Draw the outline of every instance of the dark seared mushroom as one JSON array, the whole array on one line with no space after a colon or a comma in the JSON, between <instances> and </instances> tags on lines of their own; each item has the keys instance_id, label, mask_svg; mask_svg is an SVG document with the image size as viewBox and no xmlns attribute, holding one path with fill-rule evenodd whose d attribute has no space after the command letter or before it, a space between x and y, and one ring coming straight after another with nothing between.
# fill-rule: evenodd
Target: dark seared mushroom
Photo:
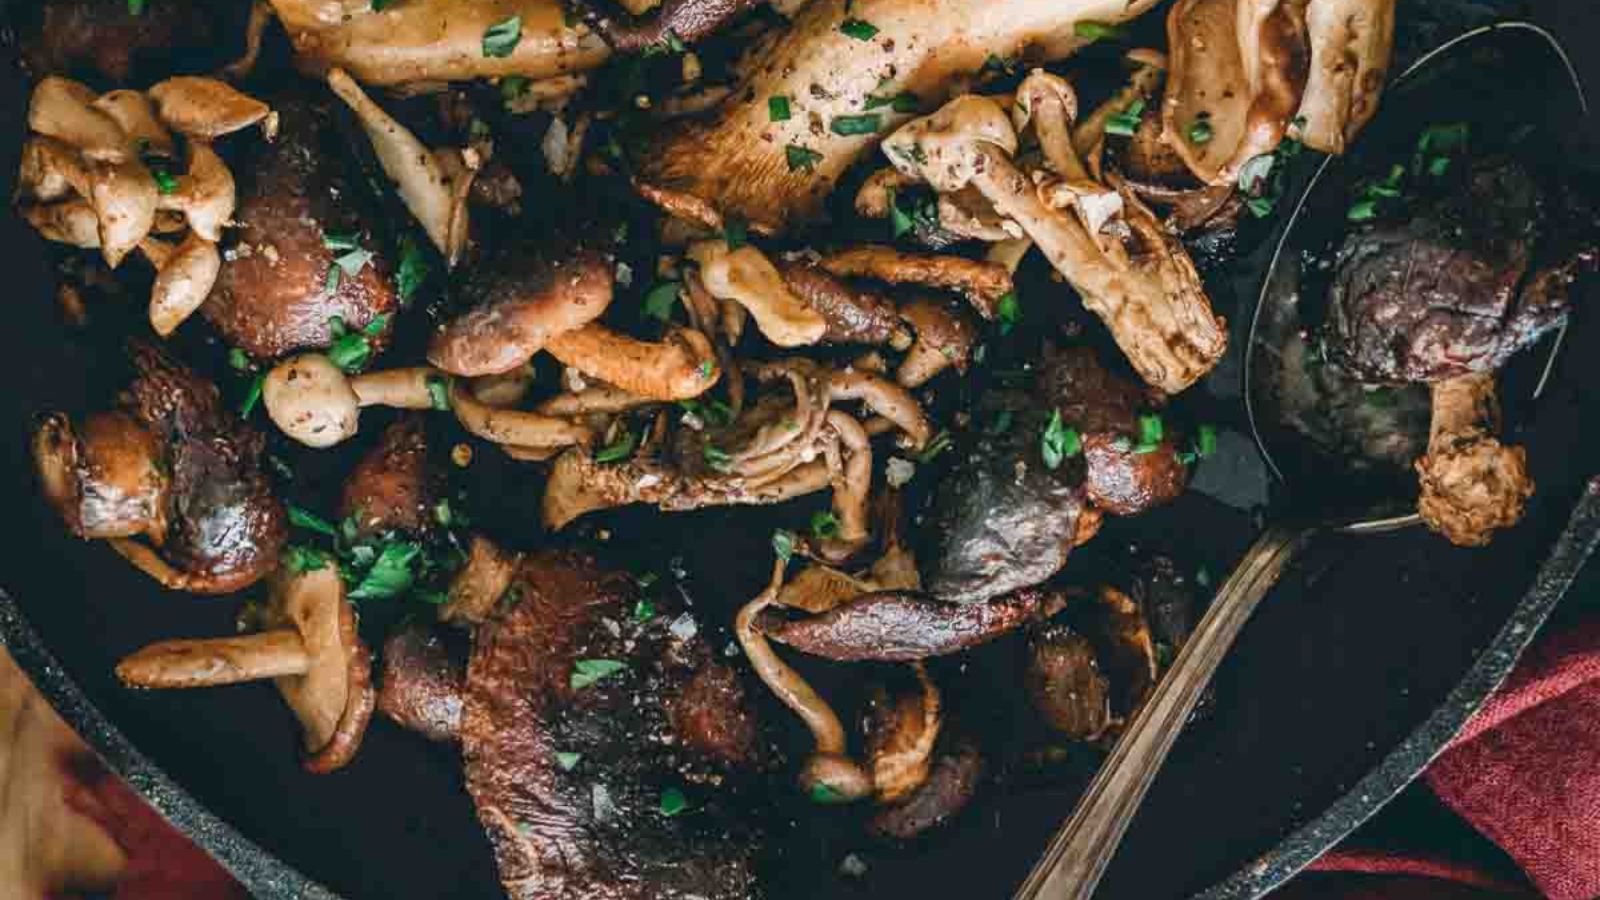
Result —
<instances>
[{"instance_id":1,"label":"dark seared mushroom","mask_svg":"<svg viewBox=\"0 0 1600 900\"><path fill-rule=\"evenodd\" d=\"M352 331L380 322L374 343L382 348L399 301L387 258L375 252L352 272L348 261L336 267L335 259L349 252L331 249L334 236L377 251L375 240L362 229L361 184L327 106L291 96L273 100L279 124L275 141L251 146L234 170L238 186L237 235L222 249L225 259L213 290L200 312L232 344L261 359L272 359L297 350L328 346L334 339L335 318ZM334 282L328 272L337 268L340 274Z\"/></svg>"},{"instance_id":2,"label":"dark seared mushroom","mask_svg":"<svg viewBox=\"0 0 1600 900\"><path fill-rule=\"evenodd\" d=\"M991 641L1029 622L1047 618L1064 607L1065 600L1059 593L1030 588L986 603L948 603L907 591L884 591L864 595L819 615L793 620L770 614L758 621L763 634L805 653L838 661L870 661L908 662L955 653Z\"/></svg>"},{"instance_id":3,"label":"dark seared mushroom","mask_svg":"<svg viewBox=\"0 0 1600 900\"><path fill-rule=\"evenodd\" d=\"M915 333L915 340L895 373L897 383L909 388L921 386L946 369L953 367L965 373L977 340L976 329L961 309L928 297L919 297L905 304L899 312Z\"/></svg>"},{"instance_id":4,"label":"dark seared mushroom","mask_svg":"<svg viewBox=\"0 0 1600 900\"><path fill-rule=\"evenodd\" d=\"M372 449L366 453L347 477L337 510L338 519L351 522L359 535L395 531L416 535L426 534L438 526L437 508L442 494L442 479L439 472L428 464L428 446L424 420L414 413L405 415L388 426Z\"/></svg>"},{"instance_id":5,"label":"dark seared mushroom","mask_svg":"<svg viewBox=\"0 0 1600 900\"><path fill-rule=\"evenodd\" d=\"M915 685L888 685L876 683L869 689L864 719L866 765L871 774L878 802L895 803L906 799L927 780L944 719L940 692L922 664L918 663L911 666L915 679Z\"/></svg>"},{"instance_id":6,"label":"dark seared mushroom","mask_svg":"<svg viewBox=\"0 0 1600 900\"><path fill-rule=\"evenodd\" d=\"M1094 648L1089 640L1063 623L1052 623L1034 631L1029 638L1023 683L1033 707L1048 726L1072 740L1093 741L1101 737L1111 725L1110 682L1101 672Z\"/></svg>"},{"instance_id":7,"label":"dark seared mushroom","mask_svg":"<svg viewBox=\"0 0 1600 900\"><path fill-rule=\"evenodd\" d=\"M985 759L971 740L954 740L950 749L938 752L923 783L900 803L885 807L874 814L866 826L870 833L893 840L908 840L947 821L967 806L976 794L986 769Z\"/></svg>"},{"instance_id":8,"label":"dark seared mushroom","mask_svg":"<svg viewBox=\"0 0 1600 900\"><path fill-rule=\"evenodd\" d=\"M897 316L893 302L880 293L851 284L829 272L818 263L802 259L780 259L775 261L789 291L822 316L828 326L822 339L831 343L887 344L903 350L912 339Z\"/></svg>"},{"instance_id":9,"label":"dark seared mushroom","mask_svg":"<svg viewBox=\"0 0 1600 900\"><path fill-rule=\"evenodd\" d=\"M384 642L382 676L376 702L377 710L402 727L421 734L430 740L443 742L456 739L461 720L465 674L465 658L451 648L441 630L412 624L398 630Z\"/></svg>"},{"instance_id":10,"label":"dark seared mushroom","mask_svg":"<svg viewBox=\"0 0 1600 900\"><path fill-rule=\"evenodd\" d=\"M992 319L1001 298L1014 289L1011 273L1002 265L984 260L974 260L952 255L911 253L887 246L864 245L833 253L823 258L820 266L836 276L871 278L895 284L908 284L954 291L966 297L984 318Z\"/></svg>"},{"instance_id":11,"label":"dark seared mushroom","mask_svg":"<svg viewBox=\"0 0 1600 900\"><path fill-rule=\"evenodd\" d=\"M287 536L286 514L260 465L263 436L224 408L216 388L151 345L136 341L129 349L137 375L129 388L126 411L91 415L78 430L64 414L48 414L36 429L33 441L34 458L46 495L75 534L87 538L108 537L117 551L168 588L203 593L229 593L254 583L274 569Z\"/></svg>"},{"instance_id":12,"label":"dark seared mushroom","mask_svg":"<svg viewBox=\"0 0 1600 900\"><path fill-rule=\"evenodd\" d=\"M271 678L302 727L307 770L321 774L339 769L355 757L376 701L371 682L371 655L356 633L355 617L336 566L327 565L297 574L282 572L273 582L264 616L265 631L234 637L160 641L125 657L117 666L118 677L127 686L139 688L187 688L217 686Z\"/></svg>"}]
</instances>

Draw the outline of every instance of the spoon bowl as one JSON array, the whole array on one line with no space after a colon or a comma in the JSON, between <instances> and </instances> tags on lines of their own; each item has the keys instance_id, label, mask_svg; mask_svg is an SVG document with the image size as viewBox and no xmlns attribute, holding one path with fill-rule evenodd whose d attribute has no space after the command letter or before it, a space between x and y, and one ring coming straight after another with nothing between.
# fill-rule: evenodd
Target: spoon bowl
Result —
<instances>
[{"instance_id":1,"label":"spoon bowl","mask_svg":"<svg viewBox=\"0 0 1600 900\"><path fill-rule=\"evenodd\" d=\"M1085 900L1092 896L1126 829L1213 674L1253 612L1295 555L1317 534L1333 530L1374 534L1416 524L1416 476L1410 465L1428 446L1430 392L1426 386L1377 387L1362 386L1322 363L1317 343L1333 250L1344 235L1352 190L1359 181L1411 157L1419 133L1431 123L1468 122L1473 132L1492 135L1496 149L1529 153L1531 166L1559 164L1567 125L1588 113L1581 85L1565 52L1551 34L1529 23L1511 22L1470 31L1423 56L1399 77L1351 155L1322 160L1289 216L1259 296L1246 346L1245 391L1252 431L1278 486L1278 516L1240 560L1168 671L1128 727L1016 895L1017 900ZM1561 329L1500 372L1500 396L1514 398L1513 414L1529 414L1547 381L1565 330Z\"/></svg>"}]
</instances>

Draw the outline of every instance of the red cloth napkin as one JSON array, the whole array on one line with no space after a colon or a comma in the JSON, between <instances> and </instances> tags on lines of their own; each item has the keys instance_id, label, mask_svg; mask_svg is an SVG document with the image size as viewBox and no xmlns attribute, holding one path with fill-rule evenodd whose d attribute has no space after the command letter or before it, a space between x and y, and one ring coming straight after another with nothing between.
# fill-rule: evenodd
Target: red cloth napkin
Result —
<instances>
[{"instance_id":1,"label":"red cloth napkin","mask_svg":"<svg viewBox=\"0 0 1600 900\"><path fill-rule=\"evenodd\" d=\"M1365 898L1546 896L1552 900L1592 900L1600 895L1600 617L1543 638L1524 656L1515 672L1425 773L1425 782L1443 804L1500 847L1522 868L1530 884L1511 884L1463 863L1412 852L1398 854L1353 847L1336 848L1311 867L1317 872L1361 873L1364 877L1343 879L1336 884L1319 875L1284 889L1283 898Z\"/></svg>"}]
</instances>

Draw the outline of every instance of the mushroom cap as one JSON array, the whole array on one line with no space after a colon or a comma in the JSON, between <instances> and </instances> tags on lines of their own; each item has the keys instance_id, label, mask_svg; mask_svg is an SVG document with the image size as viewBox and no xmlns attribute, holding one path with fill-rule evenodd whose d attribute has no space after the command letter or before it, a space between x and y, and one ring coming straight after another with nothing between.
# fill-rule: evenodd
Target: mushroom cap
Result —
<instances>
[{"instance_id":1,"label":"mushroom cap","mask_svg":"<svg viewBox=\"0 0 1600 900\"><path fill-rule=\"evenodd\" d=\"M271 600L263 623L269 628L293 628L302 637L310 666L304 675L280 676L273 681L303 728L303 746L310 758L307 765L315 771L328 771L346 763L358 747L376 699L370 680L371 655L357 635L355 618L337 568L330 565L296 574L281 569L271 585Z\"/></svg>"},{"instance_id":2,"label":"mushroom cap","mask_svg":"<svg viewBox=\"0 0 1600 900\"><path fill-rule=\"evenodd\" d=\"M157 106L159 116L170 128L191 137L214 138L240 130L266 118L271 111L268 105L239 91L227 83L215 78L192 76L175 76L152 86L147 93Z\"/></svg>"},{"instance_id":3,"label":"mushroom cap","mask_svg":"<svg viewBox=\"0 0 1600 900\"><path fill-rule=\"evenodd\" d=\"M971 152L976 144L991 144L1009 157L1017 152L1018 140L1010 118L1000 104L991 98L972 95L961 95L934 113L908 123L884 140L884 153L900 171L927 181L936 191L947 193L959 190L969 183L978 170L978 155Z\"/></svg>"},{"instance_id":4,"label":"mushroom cap","mask_svg":"<svg viewBox=\"0 0 1600 900\"><path fill-rule=\"evenodd\" d=\"M329 447L355 435L359 422L359 400L344 373L321 353L308 353L293 357L281 363L268 373L262 384L262 399L272 420L285 434L306 445L316 448Z\"/></svg>"},{"instance_id":5,"label":"mushroom cap","mask_svg":"<svg viewBox=\"0 0 1600 900\"><path fill-rule=\"evenodd\" d=\"M1415 463L1420 484L1419 511L1428 526L1458 546L1482 546L1488 544L1495 530L1514 526L1523 516L1525 505L1534 492L1534 481L1527 471L1526 452L1523 447L1508 447L1482 429L1452 436Z\"/></svg>"}]
</instances>

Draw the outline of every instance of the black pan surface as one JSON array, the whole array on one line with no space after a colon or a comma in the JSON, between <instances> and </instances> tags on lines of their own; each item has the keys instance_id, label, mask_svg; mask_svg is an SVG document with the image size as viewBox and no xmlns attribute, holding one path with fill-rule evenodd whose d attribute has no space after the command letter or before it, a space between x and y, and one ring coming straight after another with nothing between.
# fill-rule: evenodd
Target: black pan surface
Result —
<instances>
[{"instance_id":1,"label":"black pan surface","mask_svg":"<svg viewBox=\"0 0 1600 900\"><path fill-rule=\"evenodd\" d=\"M1255 896L1278 883L1356 826L1417 773L1511 664L1582 560L1582 539L1551 554L1600 452L1600 433L1589 424L1600 354L1569 351L1524 435L1540 488L1526 522L1484 551L1459 551L1422 532L1319 541L1258 613L1218 676L1214 711L1185 732L1104 881L1100 896L1134 898ZM376 719L357 762L332 777L307 776L298 765L293 724L270 687L246 686L211 691L131 694L115 684L111 668L121 655L153 639L231 631L235 607L227 601L162 593L105 547L71 540L33 492L22 434L35 410L104 395L92 375L103 366L104 348L78 340L58 321L44 249L18 220L0 217L12 297L0 343L16 365L0 398L0 495L16 517L0 552L0 636L66 716L134 785L264 898L339 895L352 899L499 897L492 861L463 787L455 754ZM912 848L888 848L866 841L848 812L790 810L775 819L770 881L777 896L1005 896L1020 881L1094 769L1088 752L1047 779L1006 777L950 827ZM1268 483L1243 422L1236 351L1198 402L1224 429L1222 455L1205 463L1192 494L1136 521L1114 523L1072 565L1111 567L1130 542L1221 575L1254 535ZM748 573L766 565L766 530L722 511L673 518L671 528L627 530L626 556L664 560L681 555L706 619L722 618L759 585ZM1401 4L1402 54L1412 54L1507 6L1408 1ZM1240 346L1271 240L1212 288ZM975 657L950 702L976 711L1015 692L1017 683L985 674L1005 666L1002 644ZM1550 2L1536 10L1572 46L1600 35L1600 10ZM0 80L0 119L20 138L26 86L12 75ZM1600 318L1583 313L1573 323L1570 347L1600 346ZM4 141L0 172L15 172L16 137ZM840 863L850 853L865 866L865 875L840 875ZM1575 590L1600 592L1600 574L1590 573ZM1600 84L1600 61L1577 62ZM1002 746L1013 736L990 733L985 740Z\"/></svg>"}]
</instances>

